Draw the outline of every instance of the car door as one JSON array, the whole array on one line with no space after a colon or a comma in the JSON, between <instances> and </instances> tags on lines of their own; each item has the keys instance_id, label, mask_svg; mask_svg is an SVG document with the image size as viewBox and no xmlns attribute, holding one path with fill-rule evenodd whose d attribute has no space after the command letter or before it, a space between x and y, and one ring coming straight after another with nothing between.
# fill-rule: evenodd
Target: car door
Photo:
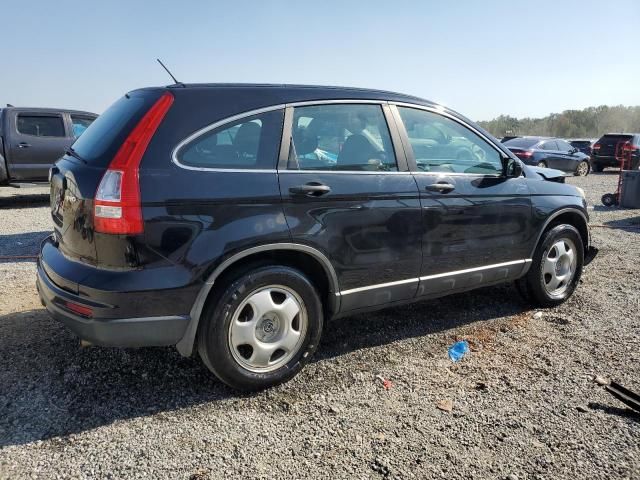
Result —
<instances>
[{"instance_id":1,"label":"car door","mask_svg":"<svg viewBox=\"0 0 640 480\"><path fill-rule=\"evenodd\" d=\"M542 143L538 148L543 151L545 155L544 158L539 159L539 161L544 161L548 168L562 169L563 161L556 142L555 140L549 140Z\"/></svg>"},{"instance_id":2,"label":"car door","mask_svg":"<svg viewBox=\"0 0 640 480\"><path fill-rule=\"evenodd\" d=\"M71 140L66 131L63 114L41 111L28 111L12 110L10 119L9 164L10 177L17 180L43 180L47 178L49 167L63 155Z\"/></svg>"},{"instance_id":3,"label":"car door","mask_svg":"<svg viewBox=\"0 0 640 480\"><path fill-rule=\"evenodd\" d=\"M314 103L287 108L283 145L279 166L279 177L285 215L294 242L309 245L323 252L334 266L338 279L342 312L413 298L416 292L421 260L421 222L420 203L416 184L406 165L395 127L390 130L388 107L379 103Z\"/></svg>"},{"instance_id":4,"label":"car door","mask_svg":"<svg viewBox=\"0 0 640 480\"><path fill-rule=\"evenodd\" d=\"M418 296L436 296L512 279L519 275L528 259L530 240L533 234L531 224L532 210L529 191L524 177L512 178L505 175L505 155L486 138L459 119L434 109L399 105L393 106L406 152L409 167L413 170L420 193L423 223L423 256Z\"/></svg>"},{"instance_id":5,"label":"car door","mask_svg":"<svg viewBox=\"0 0 640 480\"><path fill-rule=\"evenodd\" d=\"M556 143L559 154L559 169L568 172L573 172L576 170L577 166L581 159L577 153L579 150L575 149L572 145L565 141L557 138Z\"/></svg>"}]
</instances>

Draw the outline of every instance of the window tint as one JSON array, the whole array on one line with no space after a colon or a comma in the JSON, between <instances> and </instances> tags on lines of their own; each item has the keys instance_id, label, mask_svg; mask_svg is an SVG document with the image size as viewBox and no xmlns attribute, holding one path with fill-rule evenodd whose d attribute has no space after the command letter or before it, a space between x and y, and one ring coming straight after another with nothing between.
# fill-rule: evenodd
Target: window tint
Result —
<instances>
[{"instance_id":1,"label":"window tint","mask_svg":"<svg viewBox=\"0 0 640 480\"><path fill-rule=\"evenodd\" d=\"M546 141L540 145L539 149L543 150L552 151L556 151L559 149L558 148L555 141Z\"/></svg>"},{"instance_id":2,"label":"window tint","mask_svg":"<svg viewBox=\"0 0 640 480\"><path fill-rule=\"evenodd\" d=\"M559 151L567 152L572 150L574 147L567 142L563 140L556 140L556 142Z\"/></svg>"},{"instance_id":3,"label":"window tint","mask_svg":"<svg viewBox=\"0 0 640 480\"><path fill-rule=\"evenodd\" d=\"M529 148L536 144L539 140L535 138L514 138L503 142L506 146L510 147L523 148Z\"/></svg>"},{"instance_id":4,"label":"window tint","mask_svg":"<svg viewBox=\"0 0 640 480\"><path fill-rule=\"evenodd\" d=\"M281 110L244 118L236 122L224 125L198 137L180 149L177 156L180 163L188 166L210 168L243 169L275 169L280 142L283 118L283 111Z\"/></svg>"},{"instance_id":5,"label":"window tint","mask_svg":"<svg viewBox=\"0 0 640 480\"><path fill-rule=\"evenodd\" d=\"M87 117L82 117L71 115L72 124L74 137L78 137L90 126L94 119Z\"/></svg>"},{"instance_id":6,"label":"window tint","mask_svg":"<svg viewBox=\"0 0 640 480\"><path fill-rule=\"evenodd\" d=\"M17 129L19 133L29 135L44 137L65 137L64 125L61 116L44 116L20 114L19 113L17 121Z\"/></svg>"},{"instance_id":7,"label":"window tint","mask_svg":"<svg viewBox=\"0 0 640 480\"><path fill-rule=\"evenodd\" d=\"M288 169L311 170L376 171L397 171L396 160L389 132L381 106L377 105L351 104L339 104L302 107L295 108L292 129L292 138Z\"/></svg>"},{"instance_id":8,"label":"window tint","mask_svg":"<svg viewBox=\"0 0 640 480\"><path fill-rule=\"evenodd\" d=\"M97 118L74 143L72 147L83 159L96 166L107 165L120 147L126 136L148 109L155 99L151 97L147 98L140 96L127 95L119 99Z\"/></svg>"},{"instance_id":9,"label":"window tint","mask_svg":"<svg viewBox=\"0 0 640 480\"><path fill-rule=\"evenodd\" d=\"M408 135L418 168L423 171L432 172L441 172L487 174L502 174L503 168L500 153L483 139L467 128L449 118L427 111L399 106L399 112Z\"/></svg>"}]
</instances>

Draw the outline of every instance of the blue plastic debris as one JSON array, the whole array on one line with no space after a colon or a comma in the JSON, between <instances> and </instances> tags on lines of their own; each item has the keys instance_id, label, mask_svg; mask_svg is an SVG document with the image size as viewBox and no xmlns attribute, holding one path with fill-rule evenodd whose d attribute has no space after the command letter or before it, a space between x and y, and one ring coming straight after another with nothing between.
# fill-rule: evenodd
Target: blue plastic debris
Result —
<instances>
[{"instance_id":1,"label":"blue plastic debris","mask_svg":"<svg viewBox=\"0 0 640 480\"><path fill-rule=\"evenodd\" d=\"M468 342L463 340L464 341L459 341L453 344L448 350L448 356L453 362L457 362L463 358L465 354L469 353L469 346Z\"/></svg>"}]
</instances>

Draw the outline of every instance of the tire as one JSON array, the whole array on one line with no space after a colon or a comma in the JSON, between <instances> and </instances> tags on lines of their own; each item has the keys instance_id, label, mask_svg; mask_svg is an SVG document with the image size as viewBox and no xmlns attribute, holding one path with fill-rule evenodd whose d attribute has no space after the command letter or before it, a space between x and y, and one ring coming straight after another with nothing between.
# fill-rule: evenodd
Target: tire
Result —
<instances>
[{"instance_id":1,"label":"tire","mask_svg":"<svg viewBox=\"0 0 640 480\"><path fill-rule=\"evenodd\" d=\"M588 161L584 160L583 159L578 165L574 173L575 176L587 176L590 172L591 169Z\"/></svg>"},{"instance_id":2,"label":"tire","mask_svg":"<svg viewBox=\"0 0 640 480\"><path fill-rule=\"evenodd\" d=\"M561 224L554 227L544 233L536 249L530 269L525 276L516 281L516 287L526 301L537 307L551 307L561 304L572 295L580 280L584 261L584 246L579 232L573 225ZM569 251L573 251L573 255L569 255ZM552 262L555 256L557 262ZM558 280L564 277L563 282ZM557 268L549 268L553 265ZM554 273L548 273L552 269Z\"/></svg>"},{"instance_id":3,"label":"tire","mask_svg":"<svg viewBox=\"0 0 640 480\"><path fill-rule=\"evenodd\" d=\"M540 168L547 168L547 166L546 162L542 161L538 162L536 166Z\"/></svg>"},{"instance_id":4,"label":"tire","mask_svg":"<svg viewBox=\"0 0 640 480\"><path fill-rule=\"evenodd\" d=\"M604 167L603 166L596 163L595 162L592 166L592 168L593 172L597 172L598 173L602 172L604 169Z\"/></svg>"},{"instance_id":5,"label":"tire","mask_svg":"<svg viewBox=\"0 0 640 480\"><path fill-rule=\"evenodd\" d=\"M322 305L316 289L306 276L293 268L282 266L263 266L250 271L227 283L222 292L204 312L198 334L198 352L204 363L222 382L235 389L246 391L255 391L274 386L287 381L297 374L312 357L318 345L323 325Z\"/></svg>"},{"instance_id":6,"label":"tire","mask_svg":"<svg viewBox=\"0 0 640 480\"><path fill-rule=\"evenodd\" d=\"M602 204L607 207L617 206L618 204L618 198L616 194L609 193L602 195L601 200Z\"/></svg>"}]
</instances>

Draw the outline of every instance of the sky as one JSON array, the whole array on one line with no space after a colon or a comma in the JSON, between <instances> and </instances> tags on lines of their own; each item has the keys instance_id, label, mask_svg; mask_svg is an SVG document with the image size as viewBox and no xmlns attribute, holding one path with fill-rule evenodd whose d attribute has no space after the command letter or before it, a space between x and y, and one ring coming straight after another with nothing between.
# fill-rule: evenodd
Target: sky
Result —
<instances>
[{"instance_id":1,"label":"sky","mask_svg":"<svg viewBox=\"0 0 640 480\"><path fill-rule=\"evenodd\" d=\"M420 96L443 104L479 121L502 115L541 117L553 112L599 105L640 105L640 0L563 0L353 1L343 0L249 1L239 0L213 1L80 1L0 0L0 29L4 43L0 81L0 105L72 108L100 113L121 95L135 88L173 83L155 60L159 56L181 82L297 83L351 86L384 89Z\"/></svg>"}]
</instances>

